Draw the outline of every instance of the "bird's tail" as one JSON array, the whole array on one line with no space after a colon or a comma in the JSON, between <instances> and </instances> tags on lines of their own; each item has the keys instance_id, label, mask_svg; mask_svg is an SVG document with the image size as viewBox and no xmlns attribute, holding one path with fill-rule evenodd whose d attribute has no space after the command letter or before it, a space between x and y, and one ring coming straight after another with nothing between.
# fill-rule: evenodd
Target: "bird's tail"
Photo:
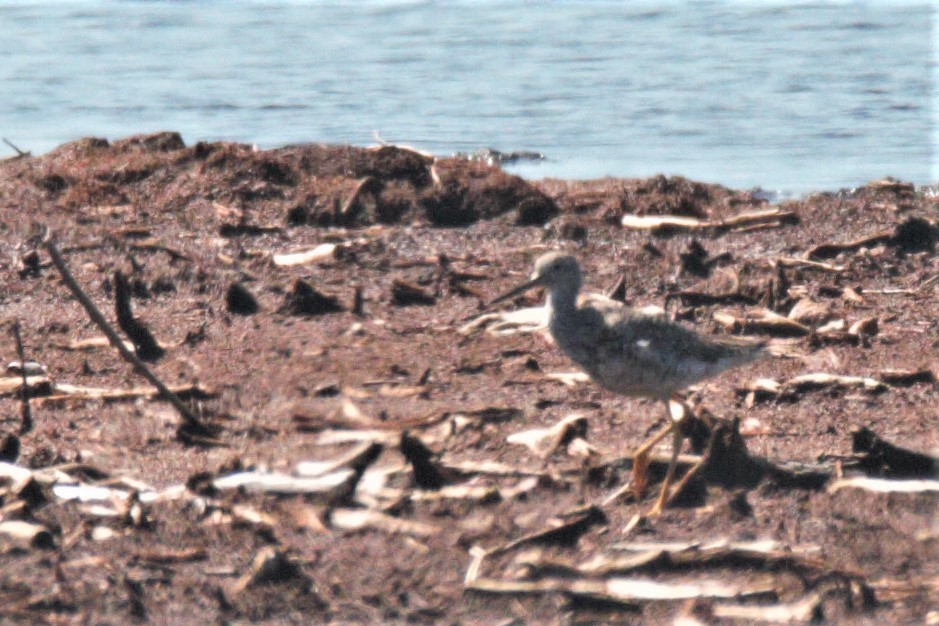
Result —
<instances>
[{"instance_id":1,"label":"bird's tail","mask_svg":"<svg viewBox=\"0 0 939 626\"><path fill-rule=\"evenodd\" d=\"M763 340L759 340L746 337L722 337L721 344L727 349L724 357L720 359L727 368L740 366L763 358L772 353L769 343Z\"/></svg>"}]
</instances>

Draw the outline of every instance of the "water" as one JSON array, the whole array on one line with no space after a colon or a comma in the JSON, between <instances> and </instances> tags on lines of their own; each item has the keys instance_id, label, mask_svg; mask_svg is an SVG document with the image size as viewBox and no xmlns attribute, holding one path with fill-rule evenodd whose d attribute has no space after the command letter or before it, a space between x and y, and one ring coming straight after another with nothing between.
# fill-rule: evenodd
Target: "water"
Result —
<instances>
[{"instance_id":1,"label":"water","mask_svg":"<svg viewBox=\"0 0 939 626\"><path fill-rule=\"evenodd\" d=\"M443 154L484 148L542 151L549 159L512 168L523 176L580 178L672 174L744 188L757 186L786 195L855 186L886 174L923 184L939 180L935 51L939 48L935 9L928 3L646 2L396 1L190 2L186 1L112 2L80 1L0 3L0 135L37 154L82 135L117 137L160 129L179 130L187 141L231 139L271 147L304 141L370 145L380 138ZM0 144L0 157L14 153Z\"/></svg>"}]
</instances>

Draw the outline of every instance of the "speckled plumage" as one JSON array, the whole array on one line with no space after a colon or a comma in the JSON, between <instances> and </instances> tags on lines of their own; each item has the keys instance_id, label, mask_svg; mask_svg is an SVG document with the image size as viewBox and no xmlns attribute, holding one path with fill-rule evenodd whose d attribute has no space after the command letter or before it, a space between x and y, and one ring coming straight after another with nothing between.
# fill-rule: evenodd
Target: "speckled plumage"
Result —
<instances>
[{"instance_id":1,"label":"speckled plumage","mask_svg":"<svg viewBox=\"0 0 939 626\"><path fill-rule=\"evenodd\" d=\"M627 307L618 302L590 296L578 298L576 307L549 301L549 328L560 349L598 384L615 393L630 396L642 396L665 401L677 392L701 380L714 376L731 367L751 361L761 354L763 347L727 338L709 338L670 320L662 314L653 314Z\"/></svg>"},{"instance_id":2,"label":"speckled plumage","mask_svg":"<svg viewBox=\"0 0 939 626\"><path fill-rule=\"evenodd\" d=\"M581 284L580 268L574 257L550 252L538 259L532 279L526 286L542 285L548 289L549 329L560 349L601 386L615 393L631 396L641 396L666 401L675 393L697 382L716 375L729 368L752 361L763 354L763 345L735 338L706 337L662 315L628 307L619 302L596 296L578 296Z\"/></svg>"},{"instance_id":3,"label":"speckled plumage","mask_svg":"<svg viewBox=\"0 0 939 626\"><path fill-rule=\"evenodd\" d=\"M646 397L667 403L675 393L695 383L718 374L726 369L752 361L764 355L763 344L736 338L703 336L661 314L633 308L601 296L579 295L582 279L579 264L573 256L549 252L538 259L531 280L494 300L501 301L537 286L548 289L547 301L549 330L560 349L599 385L617 394ZM634 462L633 479L637 493L642 493L650 448L671 431L675 437L672 459L661 494L652 512L661 512L674 471L681 439L680 429L670 421L669 428L647 442L637 451Z\"/></svg>"}]
</instances>

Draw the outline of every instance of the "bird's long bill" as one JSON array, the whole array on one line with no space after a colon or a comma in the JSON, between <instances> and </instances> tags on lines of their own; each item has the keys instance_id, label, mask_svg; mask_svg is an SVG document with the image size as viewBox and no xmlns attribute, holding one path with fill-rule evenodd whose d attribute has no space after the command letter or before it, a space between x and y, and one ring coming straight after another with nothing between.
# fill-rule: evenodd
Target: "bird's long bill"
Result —
<instances>
[{"instance_id":1,"label":"bird's long bill","mask_svg":"<svg viewBox=\"0 0 939 626\"><path fill-rule=\"evenodd\" d=\"M540 286L539 280L530 280L500 295L491 301L488 306L491 306L504 301L510 299L536 287Z\"/></svg>"}]
</instances>

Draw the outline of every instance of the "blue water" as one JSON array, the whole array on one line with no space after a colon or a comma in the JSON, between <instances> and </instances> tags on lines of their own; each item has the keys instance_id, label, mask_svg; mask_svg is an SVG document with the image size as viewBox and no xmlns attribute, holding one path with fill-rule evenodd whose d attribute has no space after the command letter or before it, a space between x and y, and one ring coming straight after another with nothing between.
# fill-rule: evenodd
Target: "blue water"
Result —
<instances>
[{"instance_id":1,"label":"blue water","mask_svg":"<svg viewBox=\"0 0 939 626\"><path fill-rule=\"evenodd\" d=\"M524 176L581 178L672 174L744 188L757 186L784 194L851 187L888 174L922 184L939 181L939 97L936 93L937 12L930 3L632 2L437 1L293 2L79 1L0 3L0 136L38 154L77 137L93 135L111 138L160 129L179 130L187 141L226 139L272 147L301 141L373 145L376 136L440 154L486 148L542 151L548 160L513 168ZM0 158L14 152L0 144Z\"/></svg>"}]
</instances>

